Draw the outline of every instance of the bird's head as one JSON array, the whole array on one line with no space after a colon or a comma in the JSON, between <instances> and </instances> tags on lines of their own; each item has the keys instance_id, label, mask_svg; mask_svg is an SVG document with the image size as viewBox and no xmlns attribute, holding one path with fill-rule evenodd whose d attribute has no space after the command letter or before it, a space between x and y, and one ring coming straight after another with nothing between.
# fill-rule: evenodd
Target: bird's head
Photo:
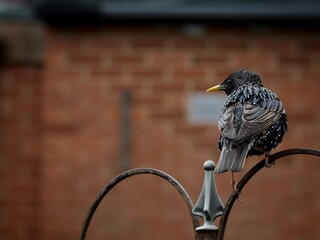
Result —
<instances>
[{"instance_id":1,"label":"bird's head","mask_svg":"<svg viewBox=\"0 0 320 240\"><path fill-rule=\"evenodd\" d=\"M243 86L254 86L263 87L260 76L258 74L246 69L241 69L233 72L220 84L210 88L206 90L206 92L213 91L217 91L221 90L225 91L227 95L229 95L240 87Z\"/></svg>"}]
</instances>

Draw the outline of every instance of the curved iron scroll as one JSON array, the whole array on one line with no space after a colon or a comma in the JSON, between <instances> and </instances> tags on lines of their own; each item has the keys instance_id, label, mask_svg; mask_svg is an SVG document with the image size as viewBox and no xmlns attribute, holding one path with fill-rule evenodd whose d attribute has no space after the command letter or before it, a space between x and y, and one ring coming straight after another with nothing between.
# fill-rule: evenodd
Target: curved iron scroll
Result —
<instances>
[{"instance_id":1,"label":"curved iron scroll","mask_svg":"<svg viewBox=\"0 0 320 240\"><path fill-rule=\"evenodd\" d=\"M262 160L259 162L247 172L237 185L238 191L233 191L230 196L226 205L223 213L221 217L218 231L217 235L217 239L219 240L223 240L226 226L228 220L229 214L232 209L233 205L239 194L248 181L258 172L263 168L265 167L265 160ZM312 155L320 157L320 151L311 149L304 149L300 148L298 149L291 149L282 151L269 156L269 163L273 163L277 160L284 157L291 155L301 154Z\"/></svg>"},{"instance_id":2,"label":"curved iron scroll","mask_svg":"<svg viewBox=\"0 0 320 240\"><path fill-rule=\"evenodd\" d=\"M197 217L192 214L193 204L191 199L186 191L180 183L175 179L166 173L156 169L148 168L137 168L125 172L119 175L109 182L103 189L92 204L83 223L81 234L81 240L85 240L88 228L92 218L97 208L103 199L108 193L111 190L119 183L124 180L132 176L142 174L149 174L157 176L164 179L172 185L179 193L182 197L188 209L191 218L193 223L194 230L200 225ZM213 239L223 240L225 230L229 215L232 209L234 203L242 189L253 176L265 167L265 160L262 160L259 162L247 172L237 185L238 191L233 191L230 196L224 209L220 220L219 227L217 231L213 231L205 232L204 235L200 235L195 231L194 231L196 240ZM269 163L274 163L277 159L283 158L287 156L301 154L312 155L320 157L320 150L306 149L298 148L300 149L291 149L282 151L269 156Z\"/></svg>"},{"instance_id":3,"label":"curved iron scroll","mask_svg":"<svg viewBox=\"0 0 320 240\"><path fill-rule=\"evenodd\" d=\"M81 240L85 240L88 228L92 218L96 210L100 203L110 190L114 188L117 184L126 179L132 176L142 174L149 174L157 176L164 179L172 185L179 193L182 197L189 211L193 224L194 229L199 228L199 223L198 218L193 215L192 212L193 204L191 199L186 191L180 183L175 179L171 176L166 173L156 169L148 168L136 168L138 169L133 169L125 172L119 175L109 182L103 189L92 204L83 223L81 234ZM196 232L195 233L195 239L198 239Z\"/></svg>"}]
</instances>

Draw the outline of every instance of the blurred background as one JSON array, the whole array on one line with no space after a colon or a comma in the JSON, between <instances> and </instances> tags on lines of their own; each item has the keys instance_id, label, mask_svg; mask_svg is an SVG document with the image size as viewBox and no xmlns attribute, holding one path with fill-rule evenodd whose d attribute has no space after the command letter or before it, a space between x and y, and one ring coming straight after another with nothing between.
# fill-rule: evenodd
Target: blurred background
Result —
<instances>
[{"instance_id":1,"label":"blurred background","mask_svg":"<svg viewBox=\"0 0 320 240\"><path fill-rule=\"evenodd\" d=\"M266 87L276 92L285 106L289 121L289 130L284 140L275 151L300 147L319 149L320 119L320 2L311 0L259 1L215 1L157 0L89 1L79 0L51 1L11 0L0 2L0 167L0 238L8 240L79 239L82 223L91 204L99 192L111 179L125 170L138 167L150 167L159 169L172 175L185 187L193 201L197 200L202 186L204 161L211 159L216 162L219 156L217 145L218 134L216 119L226 97L224 93L206 94L205 89L221 82L235 69L248 68L260 74ZM263 169L244 189L241 204L236 202L226 229L226 239L296 239L313 240L320 239L320 161L315 157L297 155L280 160L270 169ZM86 239L194 239L192 224L186 207L177 192L166 182L151 176L136 176L118 185L103 201L92 221ZM232 190L230 173L215 175L219 192L224 204ZM263 157L248 158L244 172L235 175L237 180Z\"/></svg>"}]
</instances>

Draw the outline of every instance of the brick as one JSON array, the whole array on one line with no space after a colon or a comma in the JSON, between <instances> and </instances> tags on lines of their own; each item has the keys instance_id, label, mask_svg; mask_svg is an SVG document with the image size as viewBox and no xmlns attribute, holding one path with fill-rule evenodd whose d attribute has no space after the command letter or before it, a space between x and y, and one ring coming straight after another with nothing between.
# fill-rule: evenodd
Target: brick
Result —
<instances>
[{"instance_id":1,"label":"brick","mask_svg":"<svg viewBox=\"0 0 320 240\"><path fill-rule=\"evenodd\" d=\"M289 148L302 147L318 148L319 144L319 112L314 110L319 91L318 46L319 36L308 30L273 30L259 31L236 27L208 26L205 37L189 38L178 32L176 27L155 28L151 26L118 26L110 24L107 28L55 30L46 30L45 58L42 66L3 66L0 73L1 125L0 145L1 161L0 227L2 239L76 239L79 235L79 229L90 205L103 187L120 172L120 93L126 89L132 93L130 147L130 167L152 167L168 172L181 182L195 202L201 189L203 178L203 162L207 159L217 160L220 153L217 149L218 130L216 126L190 125L186 118L186 95L194 91L203 91L215 83L221 83L235 68L248 67L261 75L266 86L276 91L285 105L289 120L289 130L283 142L273 153ZM250 239L257 236L262 239L318 239L320 233L316 230L319 221L316 186L319 174L313 173L318 167L318 159L299 156L290 156L280 161L270 169L263 169L245 187L241 205L235 203L226 233L226 238ZM172 239L190 239L194 237L190 217L181 199L171 185L153 176L136 176L121 183L107 195L97 210L89 229L89 239L121 238ZM231 192L230 173L215 175L221 198L226 202ZM237 181L263 157L249 157L243 172L235 174Z\"/></svg>"},{"instance_id":2,"label":"brick","mask_svg":"<svg viewBox=\"0 0 320 240\"><path fill-rule=\"evenodd\" d=\"M2 180L1 189L3 189L8 199L1 199L0 208L1 213L5 208L5 214L0 216L6 218L5 222L0 221L1 237L9 239L30 239L37 236L38 227L37 222L38 209L35 203L39 203L36 197L39 191L38 184L39 146L39 141L40 135L38 129L39 124L41 106L40 101L41 93L39 95L41 74L41 68L25 67L11 67L3 70L0 75L5 77L10 83L9 88L5 88L7 95L2 94L1 88L1 100L5 100L7 110L1 107L1 112L2 132L0 145L2 160L2 167L6 165L7 171L0 172ZM9 110L11 108L4 117L3 112Z\"/></svg>"},{"instance_id":3,"label":"brick","mask_svg":"<svg viewBox=\"0 0 320 240\"><path fill-rule=\"evenodd\" d=\"M182 125L178 125L175 129L175 133L180 134L190 134L192 135L199 134L199 135L204 133L208 128L209 127L203 126L194 126Z\"/></svg>"},{"instance_id":4,"label":"brick","mask_svg":"<svg viewBox=\"0 0 320 240\"><path fill-rule=\"evenodd\" d=\"M205 48L206 45L204 40L200 38L199 39L185 38L176 38L174 39L173 39L172 43L171 43L174 48L179 49L201 49Z\"/></svg>"},{"instance_id":5,"label":"brick","mask_svg":"<svg viewBox=\"0 0 320 240\"><path fill-rule=\"evenodd\" d=\"M49 132L51 134L64 134L62 135L70 134L74 134L79 132L80 130L79 126L73 123L66 123L62 124L50 124L45 127L45 131Z\"/></svg>"},{"instance_id":6,"label":"brick","mask_svg":"<svg viewBox=\"0 0 320 240\"><path fill-rule=\"evenodd\" d=\"M140 68L135 68L131 70L131 73L134 78L147 78L158 77L162 77L163 73L161 69L159 68L146 69Z\"/></svg>"},{"instance_id":7,"label":"brick","mask_svg":"<svg viewBox=\"0 0 320 240\"><path fill-rule=\"evenodd\" d=\"M82 64L80 63L91 64L96 64L101 62L102 58L102 56L98 53L100 52L90 52L77 51L73 52L70 52L68 58L68 60L72 63L77 63Z\"/></svg>"},{"instance_id":8,"label":"brick","mask_svg":"<svg viewBox=\"0 0 320 240\"><path fill-rule=\"evenodd\" d=\"M113 53L111 60L115 65L120 64L141 64L143 60L143 58L138 52L134 52L132 53Z\"/></svg>"},{"instance_id":9,"label":"brick","mask_svg":"<svg viewBox=\"0 0 320 240\"><path fill-rule=\"evenodd\" d=\"M138 50L152 49L163 48L165 45L165 41L164 43L163 39L157 37L141 38L137 37L139 38L134 38L130 43L131 47L134 49L140 51Z\"/></svg>"},{"instance_id":10,"label":"brick","mask_svg":"<svg viewBox=\"0 0 320 240\"><path fill-rule=\"evenodd\" d=\"M194 68L178 68L173 70L173 77L182 78L203 78L205 75L205 71L204 69L199 67L200 68L196 68L192 67Z\"/></svg>"},{"instance_id":11,"label":"brick","mask_svg":"<svg viewBox=\"0 0 320 240\"><path fill-rule=\"evenodd\" d=\"M151 64L155 66L175 66L179 67L188 65L190 62L190 58L191 58L188 53L180 51L176 51L172 50L171 51L167 50L166 52L162 51L154 51L151 53L149 53L149 59L148 64Z\"/></svg>"},{"instance_id":12,"label":"brick","mask_svg":"<svg viewBox=\"0 0 320 240\"><path fill-rule=\"evenodd\" d=\"M239 38L238 36L234 36L227 39L223 38L222 39L218 39L215 41L215 45L218 49L223 50L233 51L234 50L244 50L246 49L248 45L247 41L249 40L243 37Z\"/></svg>"},{"instance_id":13,"label":"brick","mask_svg":"<svg viewBox=\"0 0 320 240\"><path fill-rule=\"evenodd\" d=\"M152 96L138 96L134 95L132 100L132 104L143 105L143 106L154 105L162 105L164 101L164 99L159 95L158 97Z\"/></svg>"},{"instance_id":14,"label":"brick","mask_svg":"<svg viewBox=\"0 0 320 240\"><path fill-rule=\"evenodd\" d=\"M93 78L107 78L111 76L114 78L115 77L120 77L122 74L122 70L121 68L113 67L105 67L103 68L95 66L90 68L89 73ZM78 77L82 75L78 75L77 78L80 78ZM79 74L78 70L77 73Z\"/></svg>"},{"instance_id":15,"label":"brick","mask_svg":"<svg viewBox=\"0 0 320 240\"><path fill-rule=\"evenodd\" d=\"M176 92L181 93L181 92L184 88L185 87L181 84L176 84L169 82L163 83L165 82L159 81L153 84L153 91L157 94L163 95L161 94L165 93Z\"/></svg>"},{"instance_id":16,"label":"brick","mask_svg":"<svg viewBox=\"0 0 320 240\"><path fill-rule=\"evenodd\" d=\"M273 53L280 54L278 53L288 54L292 49L292 43L287 41L283 41L285 40L280 38L275 38L262 36L260 40L258 41L253 42L252 44L254 44L259 52L261 51L263 52L270 53L272 52Z\"/></svg>"},{"instance_id":17,"label":"brick","mask_svg":"<svg viewBox=\"0 0 320 240\"><path fill-rule=\"evenodd\" d=\"M155 111L152 113L151 114L152 118L159 121L167 119L171 119L171 121L178 120L182 120L184 116L184 112L178 109L169 110L161 109L163 110L157 109L157 111Z\"/></svg>"},{"instance_id":18,"label":"brick","mask_svg":"<svg viewBox=\"0 0 320 240\"><path fill-rule=\"evenodd\" d=\"M304 54L292 54L288 55L283 55L278 57L279 64L286 66L291 65L295 65L299 64L300 65L305 66L310 64L311 60L309 56Z\"/></svg>"},{"instance_id":19,"label":"brick","mask_svg":"<svg viewBox=\"0 0 320 240\"><path fill-rule=\"evenodd\" d=\"M271 65L271 58L270 56L266 54L262 54L259 52L244 52L234 56L234 58L235 64L238 66L242 66L239 68L250 68L250 66L261 66L267 67Z\"/></svg>"},{"instance_id":20,"label":"brick","mask_svg":"<svg viewBox=\"0 0 320 240\"><path fill-rule=\"evenodd\" d=\"M225 64L227 59L225 55L222 53L218 54L220 55L206 55L202 54L196 55L194 57L194 62L200 64L213 64L211 65L218 64Z\"/></svg>"}]
</instances>

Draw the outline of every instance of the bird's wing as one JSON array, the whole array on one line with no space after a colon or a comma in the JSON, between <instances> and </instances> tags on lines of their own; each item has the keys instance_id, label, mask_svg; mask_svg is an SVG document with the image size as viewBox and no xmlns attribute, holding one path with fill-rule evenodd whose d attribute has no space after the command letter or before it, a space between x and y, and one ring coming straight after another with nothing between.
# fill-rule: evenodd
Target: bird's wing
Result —
<instances>
[{"instance_id":1,"label":"bird's wing","mask_svg":"<svg viewBox=\"0 0 320 240\"><path fill-rule=\"evenodd\" d=\"M242 142L264 131L273 123L279 118L281 113L283 110L283 106L281 102L277 99L268 99L270 100L259 101L257 104L243 103L242 116L238 116L238 114L235 114L236 104L231 105L227 107L221 116L218 121L220 130L222 136L231 139L235 145Z\"/></svg>"},{"instance_id":2,"label":"bird's wing","mask_svg":"<svg viewBox=\"0 0 320 240\"><path fill-rule=\"evenodd\" d=\"M224 109L224 110L221 116L219 117L218 122L218 127L220 131L222 136L227 138L232 139L236 136L236 131L234 123L234 113L236 106L235 102L234 104L230 105Z\"/></svg>"}]
</instances>

